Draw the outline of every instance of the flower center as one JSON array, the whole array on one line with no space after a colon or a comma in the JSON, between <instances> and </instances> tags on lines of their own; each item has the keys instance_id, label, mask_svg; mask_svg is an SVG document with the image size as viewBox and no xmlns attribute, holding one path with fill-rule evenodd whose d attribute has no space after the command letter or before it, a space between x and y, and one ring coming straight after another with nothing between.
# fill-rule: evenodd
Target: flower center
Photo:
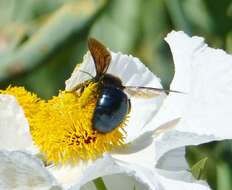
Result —
<instances>
[{"instance_id":1,"label":"flower center","mask_svg":"<svg viewBox=\"0 0 232 190\"><path fill-rule=\"evenodd\" d=\"M32 137L35 143L48 160L57 163L65 163L69 162L76 163L80 160L84 160L95 159L104 153L109 151L116 147L124 146L125 131L122 129L126 124L126 120L121 123L116 129L109 133L103 134L93 129L92 119L97 101L99 89L97 83L90 83L85 87L83 92L79 94L72 92L61 91L59 94L46 102L40 101L36 96L29 93L24 90L24 96L21 96L20 87L14 87L14 91L9 88L3 93L15 95L20 104L23 108L30 125L30 129ZM39 106L36 112L36 106Z\"/></svg>"}]
</instances>

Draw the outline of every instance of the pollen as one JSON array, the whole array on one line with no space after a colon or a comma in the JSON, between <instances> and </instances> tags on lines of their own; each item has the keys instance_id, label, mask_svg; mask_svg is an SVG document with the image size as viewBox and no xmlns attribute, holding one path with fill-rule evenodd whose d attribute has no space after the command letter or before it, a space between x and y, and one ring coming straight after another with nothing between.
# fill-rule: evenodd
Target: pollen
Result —
<instances>
[{"instance_id":1,"label":"pollen","mask_svg":"<svg viewBox=\"0 0 232 190\"><path fill-rule=\"evenodd\" d=\"M77 163L81 160L92 160L97 158L106 152L110 151L114 148L124 146L124 139L126 134L123 129L126 124L126 119L115 129L112 132L104 134L93 129L92 119L96 105L98 96L98 85L95 83L90 83L84 88L83 92L79 94L74 92L60 91L58 95L46 102L41 110L34 115L34 116L30 121L32 137L35 143L46 156L47 160L56 163Z\"/></svg>"}]
</instances>

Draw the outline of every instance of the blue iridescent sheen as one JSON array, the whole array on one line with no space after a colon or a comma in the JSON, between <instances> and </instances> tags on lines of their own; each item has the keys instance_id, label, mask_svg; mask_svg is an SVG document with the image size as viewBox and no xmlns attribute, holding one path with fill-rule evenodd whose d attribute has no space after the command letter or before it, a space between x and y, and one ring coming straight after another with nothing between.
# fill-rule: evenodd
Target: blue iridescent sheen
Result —
<instances>
[{"instance_id":1,"label":"blue iridescent sheen","mask_svg":"<svg viewBox=\"0 0 232 190\"><path fill-rule=\"evenodd\" d=\"M117 127L118 127L120 123L124 120L126 115L127 115L129 108L129 101L127 95L120 89L114 86L103 86L97 103L96 106L93 117L93 128L102 133L107 133L113 130Z\"/></svg>"}]
</instances>

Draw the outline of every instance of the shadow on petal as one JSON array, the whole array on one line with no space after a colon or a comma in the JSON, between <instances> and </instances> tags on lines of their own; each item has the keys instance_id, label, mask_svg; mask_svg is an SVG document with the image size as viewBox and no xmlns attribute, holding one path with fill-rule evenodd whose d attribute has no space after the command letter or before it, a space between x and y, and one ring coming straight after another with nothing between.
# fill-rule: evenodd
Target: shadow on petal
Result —
<instances>
[{"instance_id":1,"label":"shadow on petal","mask_svg":"<svg viewBox=\"0 0 232 190\"><path fill-rule=\"evenodd\" d=\"M131 142L126 145L128 147L124 148L116 149L111 153L114 154L130 154L135 153L144 149L150 145L152 144L153 140L153 136L154 132L150 131L149 132L145 132L145 133L141 135L137 138Z\"/></svg>"},{"instance_id":2,"label":"shadow on petal","mask_svg":"<svg viewBox=\"0 0 232 190\"><path fill-rule=\"evenodd\" d=\"M148 131L144 133L132 141L133 142L128 143L126 148L122 148L114 150L113 153L122 154L128 154L137 152L142 150L143 149L144 149L150 145L151 145L155 137L156 137L160 134L170 130L175 127L178 122L179 122L180 118L178 118L164 124L157 129L153 131Z\"/></svg>"},{"instance_id":3,"label":"shadow on petal","mask_svg":"<svg viewBox=\"0 0 232 190\"><path fill-rule=\"evenodd\" d=\"M177 118L175 119L174 119L163 124L154 131L154 133L153 133L155 137L159 136L161 134L171 130L171 129L175 128L178 123L179 122L181 118Z\"/></svg>"}]
</instances>

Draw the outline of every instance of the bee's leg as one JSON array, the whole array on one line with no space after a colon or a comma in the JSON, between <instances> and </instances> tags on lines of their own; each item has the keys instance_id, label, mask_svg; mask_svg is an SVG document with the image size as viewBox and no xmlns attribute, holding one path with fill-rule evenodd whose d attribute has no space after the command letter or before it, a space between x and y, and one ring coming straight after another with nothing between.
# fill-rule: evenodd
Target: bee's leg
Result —
<instances>
[{"instance_id":1,"label":"bee's leg","mask_svg":"<svg viewBox=\"0 0 232 190\"><path fill-rule=\"evenodd\" d=\"M81 107L85 106L90 100L97 97L99 88L98 89L99 85L98 83L90 83L89 85L84 88L82 93L81 94L80 99L79 99Z\"/></svg>"},{"instance_id":2,"label":"bee's leg","mask_svg":"<svg viewBox=\"0 0 232 190\"><path fill-rule=\"evenodd\" d=\"M76 85L70 89L66 90L68 92L74 92L81 91L79 92L83 91L83 87L85 87L81 84L77 84L79 85Z\"/></svg>"}]
</instances>

